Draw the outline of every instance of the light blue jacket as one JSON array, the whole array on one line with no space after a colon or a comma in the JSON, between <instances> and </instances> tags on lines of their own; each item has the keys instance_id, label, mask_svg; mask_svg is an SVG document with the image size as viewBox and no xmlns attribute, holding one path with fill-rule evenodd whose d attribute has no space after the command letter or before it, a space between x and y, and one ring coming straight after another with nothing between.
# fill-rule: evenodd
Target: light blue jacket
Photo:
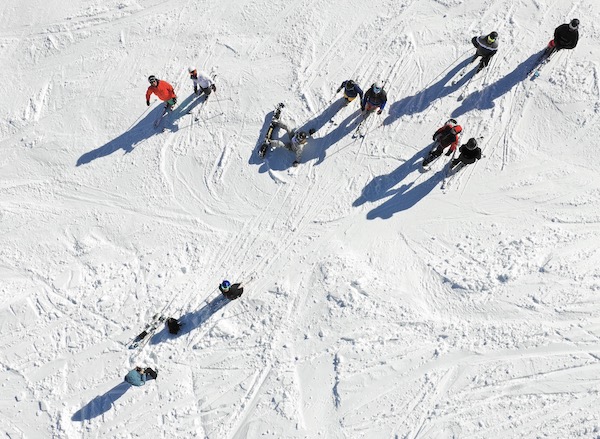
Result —
<instances>
[{"instance_id":1,"label":"light blue jacket","mask_svg":"<svg viewBox=\"0 0 600 439\"><path fill-rule=\"evenodd\" d=\"M140 372L134 369L135 370L132 370L126 375L124 380L130 384L136 386L140 386L145 385L146 379L146 374Z\"/></svg>"}]
</instances>

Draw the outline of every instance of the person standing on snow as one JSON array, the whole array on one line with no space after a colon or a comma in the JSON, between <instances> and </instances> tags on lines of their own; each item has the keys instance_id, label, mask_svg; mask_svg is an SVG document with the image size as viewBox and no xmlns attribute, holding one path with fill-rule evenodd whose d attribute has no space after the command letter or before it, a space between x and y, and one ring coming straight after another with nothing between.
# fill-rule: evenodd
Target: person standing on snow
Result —
<instances>
[{"instance_id":1,"label":"person standing on snow","mask_svg":"<svg viewBox=\"0 0 600 439\"><path fill-rule=\"evenodd\" d=\"M442 155L444 149L449 146L450 147L446 154L447 157L452 154L456 149L460 139L460 133L462 132L462 128L455 119L449 119L444 126L443 126L436 131L433 136L434 144L434 148L430 151L428 155L424 160L422 165L426 166L438 157Z\"/></svg>"},{"instance_id":2,"label":"person standing on snow","mask_svg":"<svg viewBox=\"0 0 600 439\"><path fill-rule=\"evenodd\" d=\"M387 102L387 95L380 84L377 82L375 82L364 95L361 104L361 111L369 113L373 111L377 108L379 108L376 114L380 115L382 112Z\"/></svg>"},{"instance_id":3,"label":"person standing on snow","mask_svg":"<svg viewBox=\"0 0 600 439\"><path fill-rule=\"evenodd\" d=\"M459 156L451 161L450 168L451 169L462 163L463 166L474 163L482 158L482 153L481 148L477 146L477 142L475 138L470 138L467 143L460 146L459 151Z\"/></svg>"},{"instance_id":4,"label":"person standing on snow","mask_svg":"<svg viewBox=\"0 0 600 439\"><path fill-rule=\"evenodd\" d=\"M470 62L474 62L478 57L482 58L477 69L476 73L480 72L482 69L488 65L492 57L497 53L498 45L498 34L494 31L487 35L483 35L478 37L474 36L471 40L476 49L476 53Z\"/></svg>"},{"instance_id":5,"label":"person standing on snow","mask_svg":"<svg viewBox=\"0 0 600 439\"><path fill-rule=\"evenodd\" d=\"M230 300L234 300L240 297L243 293L243 288L240 283L231 284L228 280L223 280L223 282L219 285L219 289L223 296Z\"/></svg>"},{"instance_id":6,"label":"person standing on snow","mask_svg":"<svg viewBox=\"0 0 600 439\"><path fill-rule=\"evenodd\" d=\"M546 55L548 56L556 51L564 49L573 49L577 46L579 37L578 29L579 25L579 19L573 19L568 23L562 24L555 29L554 34L554 39L550 41L546 49Z\"/></svg>"},{"instance_id":7,"label":"person standing on snow","mask_svg":"<svg viewBox=\"0 0 600 439\"><path fill-rule=\"evenodd\" d=\"M153 93L160 99L165 102L165 110L171 110L177 102L177 97L172 86L166 81L158 80L153 74L147 78L150 84L147 90L146 95L146 102L147 106L150 106L150 98Z\"/></svg>"},{"instance_id":8,"label":"person standing on snow","mask_svg":"<svg viewBox=\"0 0 600 439\"><path fill-rule=\"evenodd\" d=\"M346 105L354 100L359 95L362 102L364 94L362 90L357 83L350 79L349 80L343 81L339 88L337 89L336 93L339 93L344 88L344 98L346 102Z\"/></svg>"},{"instance_id":9,"label":"person standing on snow","mask_svg":"<svg viewBox=\"0 0 600 439\"><path fill-rule=\"evenodd\" d=\"M190 75L190 78L193 82L193 90L196 95L200 95L203 93L208 97L213 91L216 92L216 86L213 81L206 73L201 71L199 72L193 67L189 67L188 71Z\"/></svg>"},{"instance_id":10,"label":"person standing on snow","mask_svg":"<svg viewBox=\"0 0 600 439\"><path fill-rule=\"evenodd\" d=\"M157 372L150 368L145 368L137 367L132 370L125 376L124 381L134 386L141 386L145 385L146 381L158 378L157 377Z\"/></svg>"}]
</instances>

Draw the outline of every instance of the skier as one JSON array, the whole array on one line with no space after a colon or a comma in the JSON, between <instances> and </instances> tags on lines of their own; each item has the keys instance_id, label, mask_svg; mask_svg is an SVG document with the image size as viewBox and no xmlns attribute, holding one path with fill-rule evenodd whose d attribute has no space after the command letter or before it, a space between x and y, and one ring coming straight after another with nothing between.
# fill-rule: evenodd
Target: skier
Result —
<instances>
[{"instance_id":1,"label":"skier","mask_svg":"<svg viewBox=\"0 0 600 439\"><path fill-rule=\"evenodd\" d=\"M462 132L462 128L455 119L449 119L444 126L438 129L433 135L434 147L423 161L422 165L426 166L434 160L442 155L444 149L449 146L449 150L446 152L446 156L450 155L456 150L460 137L460 133Z\"/></svg>"},{"instance_id":2,"label":"skier","mask_svg":"<svg viewBox=\"0 0 600 439\"><path fill-rule=\"evenodd\" d=\"M579 19L573 19L568 23L562 24L555 29L554 34L554 39L549 42L545 52L546 56L550 56L553 52L564 49L574 49L577 45L579 37L578 29L579 25Z\"/></svg>"},{"instance_id":3,"label":"skier","mask_svg":"<svg viewBox=\"0 0 600 439\"><path fill-rule=\"evenodd\" d=\"M146 381L158 378L157 377L157 372L150 368L145 368L137 367L132 370L125 376L124 381L134 386L140 386L145 385Z\"/></svg>"},{"instance_id":4,"label":"skier","mask_svg":"<svg viewBox=\"0 0 600 439\"><path fill-rule=\"evenodd\" d=\"M451 169L455 168L457 165L462 164L462 166L474 163L482 157L482 153L481 148L477 146L477 142L475 138L470 138L467 143L460 146L459 151L459 156L451 161L450 168Z\"/></svg>"},{"instance_id":5,"label":"skier","mask_svg":"<svg viewBox=\"0 0 600 439\"><path fill-rule=\"evenodd\" d=\"M167 82L162 80L158 80L153 74L147 78L150 84L147 90L146 95L146 102L147 106L150 106L150 98L153 93L160 99L165 102L165 110L171 110L177 102L177 97L172 86Z\"/></svg>"},{"instance_id":6,"label":"skier","mask_svg":"<svg viewBox=\"0 0 600 439\"><path fill-rule=\"evenodd\" d=\"M286 131L289 141L285 142L277 139L268 139L270 148L280 147L284 147L295 154L295 159L292 166L296 167L300 163L301 155L310 135L314 134L315 131L311 129L308 133L302 130L291 130L287 125L277 120L272 122L272 127L280 128Z\"/></svg>"},{"instance_id":7,"label":"skier","mask_svg":"<svg viewBox=\"0 0 600 439\"><path fill-rule=\"evenodd\" d=\"M178 319L172 318L171 317L166 320L166 324L168 328L169 333L174 334L178 334L181 328L182 324Z\"/></svg>"},{"instance_id":8,"label":"skier","mask_svg":"<svg viewBox=\"0 0 600 439\"><path fill-rule=\"evenodd\" d=\"M190 78L193 82L193 90L196 95L200 95L203 93L208 97L213 91L216 92L216 86L211 78L205 73L201 71L199 72L193 67L189 67L188 71L190 75Z\"/></svg>"},{"instance_id":9,"label":"skier","mask_svg":"<svg viewBox=\"0 0 600 439\"><path fill-rule=\"evenodd\" d=\"M243 288L240 283L231 284L228 280L223 280L223 282L219 285L219 289L226 298L230 300L234 300L240 297L243 293Z\"/></svg>"},{"instance_id":10,"label":"skier","mask_svg":"<svg viewBox=\"0 0 600 439\"><path fill-rule=\"evenodd\" d=\"M494 31L487 35L483 35L478 37L474 36L471 41L477 50L471 61L474 62L478 57L482 58L477 69L476 73L480 72L482 69L488 65L492 57L497 53L498 47L498 41L497 43L498 36L497 32Z\"/></svg>"},{"instance_id":11,"label":"skier","mask_svg":"<svg viewBox=\"0 0 600 439\"><path fill-rule=\"evenodd\" d=\"M373 111L377 108L379 108L376 114L380 115L382 112L387 102L387 95L380 84L377 82L375 82L364 95L361 104L361 111L369 113Z\"/></svg>"},{"instance_id":12,"label":"skier","mask_svg":"<svg viewBox=\"0 0 600 439\"><path fill-rule=\"evenodd\" d=\"M337 89L336 93L339 93L344 88L344 98L346 102L346 105L351 102L359 95L362 102L364 95L362 90L357 83L350 79L349 80L343 81L339 88Z\"/></svg>"}]
</instances>

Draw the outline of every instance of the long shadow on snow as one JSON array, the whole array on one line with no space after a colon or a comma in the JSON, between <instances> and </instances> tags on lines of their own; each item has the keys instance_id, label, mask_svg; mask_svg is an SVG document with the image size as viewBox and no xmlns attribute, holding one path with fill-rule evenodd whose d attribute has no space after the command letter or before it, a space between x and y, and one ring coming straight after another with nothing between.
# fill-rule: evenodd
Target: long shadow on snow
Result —
<instances>
[{"instance_id":1,"label":"long shadow on snow","mask_svg":"<svg viewBox=\"0 0 600 439\"><path fill-rule=\"evenodd\" d=\"M316 137L311 141L309 141L302 154L303 161L309 161L316 158L318 159L315 165L322 163L326 156L327 149L341 140L354 131L360 122L361 111L357 109L323 137ZM335 102L320 116L314 120L318 119L321 123L320 128L336 114L339 110L343 108L343 98ZM351 139L348 144L339 148L336 152L355 142ZM314 127L309 123L305 124L306 128ZM348 105L355 105L353 102Z\"/></svg>"},{"instance_id":2,"label":"long shadow on snow","mask_svg":"<svg viewBox=\"0 0 600 439\"><path fill-rule=\"evenodd\" d=\"M422 112L428 108L432 102L439 98L449 95L464 85L475 73L476 65L473 70L464 75L456 84L448 86L445 85L462 69L470 63L472 57L470 56L466 59L457 65L438 81L427 88L421 91L413 96L409 96L391 104L389 108L388 117L384 120L383 124L388 125L405 115L410 115Z\"/></svg>"},{"instance_id":3,"label":"long shadow on snow","mask_svg":"<svg viewBox=\"0 0 600 439\"><path fill-rule=\"evenodd\" d=\"M159 344L169 338L181 337L182 336L190 333L191 331L205 323L208 319L231 301L220 294L208 303L206 303L197 310L186 314L177 319L182 325L180 331L177 335L170 334L166 328L155 334L151 339L149 344L153 345Z\"/></svg>"},{"instance_id":4,"label":"long shadow on snow","mask_svg":"<svg viewBox=\"0 0 600 439\"><path fill-rule=\"evenodd\" d=\"M360 197L354 201L353 206L356 207L360 206L367 202L373 202L390 196L398 191L391 189L414 171L421 169L421 161L431 148L433 144L430 144L429 146L416 154L390 173L374 177L363 189ZM412 184L404 186L411 186Z\"/></svg>"},{"instance_id":5,"label":"long shadow on snow","mask_svg":"<svg viewBox=\"0 0 600 439\"><path fill-rule=\"evenodd\" d=\"M494 101L508 92L515 86L526 78L528 73L534 65L536 60L542 55L544 50L532 55L526 60L520 64L510 73L484 89L470 94L464 99L459 107L452 112L452 117L458 117L472 110L476 109L481 110L490 109L495 106Z\"/></svg>"},{"instance_id":6,"label":"long shadow on snow","mask_svg":"<svg viewBox=\"0 0 600 439\"><path fill-rule=\"evenodd\" d=\"M361 195L352 205L356 207L361 205L368 201L373 202L388 197L392 197L379 206L368 212L366 217L370 220L377 218L388 219L395 213L407 210L415 205L428 194L432 191L441 180L446 171L446 166L434 174L428 179L414 187L415 181L403 185L399 188L391 189L397 184L402 181L405 177L420 167L420 161L428 152L432 145L430 144L428 147L416 154L410 159L402 164L395 170L389 174L376 177L366 185Z\"/></svg>"},{"instance_id":7,"label":"long shadow on snow","mask_svg":"<svg viewBox=\"0 0 600 439\"><path fill-rule=\"evenodd\" d=\"M153 126L155 121L162 113L164 109L164 105L158 105L142 119L127 131L100 147L84 154L77 161L77 166L87 164L96 159L107 156L121 149L126 153L132 152L135 146L155 135L162 133ZM205 100L205 95L196 100L195 95L191 94L174 109L170 114L165 116L163 123L163 127L172 131L178 131L178 126L173 123Z\"/></svg>"},{"instance_id":8,"label":"long shadow on snow","mask_svg":"<svg viewBox=\"0 0 600 439\"><path fill-rule=\"evenodd\" d=\"M127 382L122 382L109 390L104 394L96 397L85 406L76 412L72 417L72 421L81 422L85 420L90 420L103 414L110 410L115 401L125 394L126 392L131 386Z\"/></svg>"}]
</instances>

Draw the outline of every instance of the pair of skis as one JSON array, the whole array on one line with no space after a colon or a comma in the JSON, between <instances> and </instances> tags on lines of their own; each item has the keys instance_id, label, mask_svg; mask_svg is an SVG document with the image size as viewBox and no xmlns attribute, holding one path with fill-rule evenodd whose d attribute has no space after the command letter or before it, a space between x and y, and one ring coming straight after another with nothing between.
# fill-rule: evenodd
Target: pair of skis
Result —
<instances>
[{"instance_id":1,"label":"pair of skis","mask_svg":"<svg viewBox=\"0 0 600 439\"><path fill-rule=\"evenodd\" d=\"M142 332L132 339L128 344L129 349L143 348L149 341L151 337L155 334L165 321L166 317L160 313L156 313L149 322L147 322Z\"/></svg>"}]
</instances>

